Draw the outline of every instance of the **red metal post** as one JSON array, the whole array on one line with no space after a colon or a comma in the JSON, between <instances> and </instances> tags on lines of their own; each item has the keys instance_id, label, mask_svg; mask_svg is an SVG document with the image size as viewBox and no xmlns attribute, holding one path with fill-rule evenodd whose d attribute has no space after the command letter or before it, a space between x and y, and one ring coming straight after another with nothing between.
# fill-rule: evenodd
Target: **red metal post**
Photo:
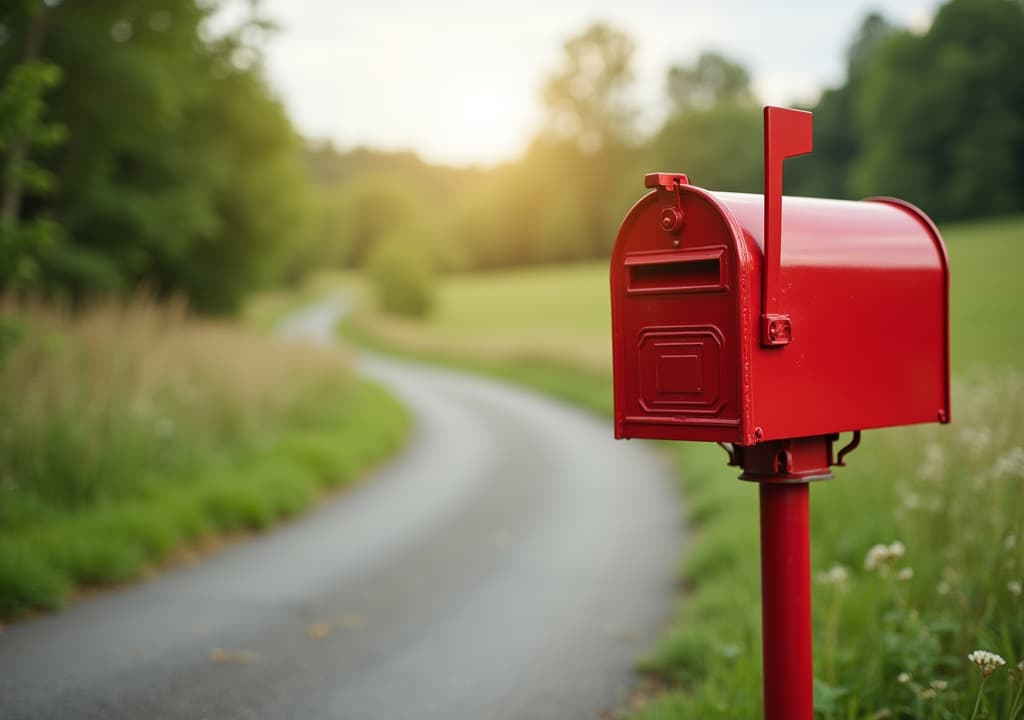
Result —
<instances>
[{"instance_id":1,"label":"red metal post","mask_svg":"<svg viewBox=\"0 0 1024 720\"><path fill-rule=\"evenodd\" d=\"M763 678L765 720L813 720L813 682L809 526L809 488L806 482L788 483L760 482L760 497L762 596Z\"/></svg>"}]
</instances>

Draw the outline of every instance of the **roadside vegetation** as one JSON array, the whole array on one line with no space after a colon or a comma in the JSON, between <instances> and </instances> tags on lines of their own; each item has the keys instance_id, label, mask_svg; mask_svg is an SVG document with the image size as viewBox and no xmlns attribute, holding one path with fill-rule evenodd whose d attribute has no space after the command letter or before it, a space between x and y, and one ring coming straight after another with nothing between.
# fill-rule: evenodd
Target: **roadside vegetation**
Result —
<instances>
[{"instance_id":1,"label":"roadside vegetation","mask_svg":"<svg viewBox=\"0 0 1024 720\"><path fill-rule=\"evenodd\" d=\"M600 21L567 38L541 89L543 125L519 157L492 168L450 168L424 162L413 153L337 148L328 140L300 139L266 76L264 52L275 25L262 4L207 0L93 0L88 3L29 0L0 8L0 297L0 330L0 616L61 605L75 588L125 580L218 533L262 527L313 502L320 488L349 481L400 443L405 416L379 389L353 381L341 354L288 348L132 296L139 286L208 314L233 315L251 293L323 268L370 276L364 293L404 319L377 314L352 317L345 332L363 341L500 375L607 413L611 405L606 258L619 223L649 170L686 171L700 187L757 192L762 179L760 103L747 68L709 47L664 70L665 120L645 130L635 100L635 51L647 41ZM1018 218L948 228L953 271L953 362L957 375L953 426L873 432L836 481L815 489L815 547L819 709L824 717L1011 717L1020 709L1022 534L1024 303L1017 288L1024 223ZM943 223L1024 212L1024 73L1020 72L1024 9L1017 0L948 0L927 27L912 31L867 14L846 49L844 78L815 103L815 152L787 164L787 193L851 198L887 193L913 201ZM668 690L635 710L639 718L756 716L759 682L755 492L732 479L717 448L675 445L694 542L682 574L686 593L674 628L643 665ZM249 321L262 328L318 289L275 294L250 312ZM1008 661L986 678L966 658L974 649L996 651Z\"/></svg>"},{"instance_id":2,"label":"roadside vegetation","mask_svg":"<svg viewBox=\"0 0 1024 720\"><path fill-rule=\"evenodd\" d=\"M1024 262L1024 218L1010 218L943 228L952 266L953 424L871 431L834 480L812 488L812 507L817 711L821 718L1014 718L1020 716L1024 641L1024 325L1015 321L1024 309L1015 287L1014 270ZM636 700L628 715L634 720L757 717L761 707L759 571L756 487L739 481L716 446L678 443L662 445L676 457L691 537L681 573L681 597L673 624L640 666L663 690ZM603 263L450 278L440 286L435 314L419 324L365 309L345 323L341 333L364 344L503 377L560 396L605 414L611 411L607 267ZM995 668L981 656L967 657L977 649L999 654L1007 664Z\"/></svg>"},{"instance_id":3,"label":"roadside vegetation","mask_svg":"<svg viewBox=\"0 0 1024 720\"><path fill-rule=\"evenodd\" d=\"M190 317L180 305L155 303L139 298L129 304L110 302L74 312L9 300L0 303L0 549L0 617L62 606L76 589L136 579L155 566L227 533L258 530L309 507L323 491L349 484L400 446L409 421L403 409L379 387L355 380L345 352L287 344L224 324Z\"/></svg>"}]
</instances>

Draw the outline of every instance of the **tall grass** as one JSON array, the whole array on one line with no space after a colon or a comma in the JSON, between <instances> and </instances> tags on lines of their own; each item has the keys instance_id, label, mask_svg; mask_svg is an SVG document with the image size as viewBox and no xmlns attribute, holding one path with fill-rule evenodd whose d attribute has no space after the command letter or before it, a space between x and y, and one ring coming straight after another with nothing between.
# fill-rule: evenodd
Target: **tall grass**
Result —
<instances>
[{"instance_id":1,"label":"tall grass","mask_svg":"<svg viewBox=\"0 0 1024 720\"><path fill-rule=\"evenodd\" d=\"M62 604L72 587L131 578L181 544L215 531L260 527L311 502L319 486L345 481L398 445L406 421L403 413L381 390L354 382L345 352L283 344L224 324L191 318L182 306L139 300L129 304L108 303L75 313L41 304L7 301L0 306L0 615Z\"/></svg>"}]
</instances>

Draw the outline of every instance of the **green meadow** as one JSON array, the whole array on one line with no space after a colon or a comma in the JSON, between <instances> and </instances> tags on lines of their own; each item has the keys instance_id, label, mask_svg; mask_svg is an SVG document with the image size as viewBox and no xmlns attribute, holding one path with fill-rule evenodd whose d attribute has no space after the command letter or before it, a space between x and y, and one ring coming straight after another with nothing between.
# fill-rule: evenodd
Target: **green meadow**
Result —
<instances>
[{"instance_id":1,"label":"green meadow","mask_svg":"<svg viewBox=\"0 0 1024 720\"><path fill-rule=\"evenodd\" d=\"M816 701L820 718L1015 718L1021 713L1021 662L1024 657L1024 386L1024 305L1017 276L1024 263L1024 218L1013 218L944 227L951 267L951 325L954 396L953 424L871 431L834 480L812 488ZM756 487L737 481L720 448L703 444L664 444L675 457L690 534L680 574L680 599L672 625L640 665L657 689L637 696L627 711L633 720L758 717L760 712L760 614ZM443 282L436 312L425 322L400 321L365 308L348 321L341 331L367 345L507 377L608 414L611 408L609 306L605 263L451 277ZM987 678L966 657L977 648L999 653L1008 663Z\"/></svg>"}]
</instances>

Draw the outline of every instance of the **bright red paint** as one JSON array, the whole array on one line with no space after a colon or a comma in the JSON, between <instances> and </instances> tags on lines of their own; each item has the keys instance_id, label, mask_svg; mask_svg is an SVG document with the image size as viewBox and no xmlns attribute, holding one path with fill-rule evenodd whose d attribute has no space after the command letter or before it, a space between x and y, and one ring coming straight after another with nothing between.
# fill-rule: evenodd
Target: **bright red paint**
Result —
<instances>
[{"instance_id":1,"label":"bright red paint","mask_svg":"<svg viewBox=\"0 0 1024 720\"><path fill-rule=\"evenodd\" d=\"M806 483L784 484L764 482L760 486L761 556L764 720L813 720L813 682L809 526L809 487Z\"/></svg>"},{"instance_id":2,"label":"bright red paint","mask_svg":"<svg viewBox=\"0 0 1024 720\"><path fill-rule=\"evenodd\" d=\"M780 310L780 282L783 160L811 152L813 147L812 124L812 114L808 112L770 106L764 108L764 143L765 153L764 176L764 253L762 293L761 341L764 346L779 346L788 344L791 340L791 317Z\"/></svg>"},{"instance_id":3,"label":"bright red paint","mask_svg":"<svg viewBox=\"0 0 1024 720\"><path fill-rule=\"evenodd\" d=\"M760 482L764 698L766 720L813 720L813 697L808 482L831 477L831 469L859 444L861 429L950 420L948 314L949 273L945 249L936 227L924 213L904 201L884 198L858 202L782 197L782 160L811 151L811 113L765 107L765 196L707 191L689 184L687 175L655 172L644 177L650 192L631 209L620 229L612 255L611 286L616 437L725 442L731 464L743 467L742 479ZM843 431L854 431L854 439L835 456L833 443Z\"/></svg>"},{"instance_id":4,"label":"bright red paint","mask_svg":"<svg viewBox=\"0 0 1024 720\"><path fill-rule=\"evenodd\" d=\"M767 440L822 435L877 427L949 420L948 339L948 270L945 250L936 228L920 210L896 200L857 202L787 197L782 204L782 236L777 303L791 321L791 342L770 348L761 343L764 199L761 195L714 192L667 180L633 206L622 225L612 255L611 278L616 437L717 441L748 445ZM682 213L681 227L674 232L663 229L667 210Z\"/></svg>"}]
</instances>

